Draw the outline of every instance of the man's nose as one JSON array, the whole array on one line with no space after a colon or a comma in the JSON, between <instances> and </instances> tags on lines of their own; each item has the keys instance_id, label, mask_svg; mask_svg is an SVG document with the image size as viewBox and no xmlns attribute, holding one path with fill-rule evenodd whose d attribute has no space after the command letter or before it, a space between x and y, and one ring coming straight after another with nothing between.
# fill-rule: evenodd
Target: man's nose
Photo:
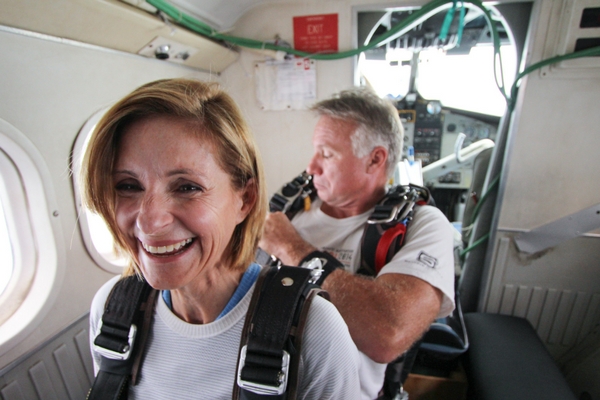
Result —
<instances>
[{"instance_id":1,"label":"man's nose","mask_svg":"<svg viewBox=\"0 0 600 400\"><path fill-rule=\"evenodd\" d=\"M318 158L318 154L314 154L312 158L310 160L306 169L307 173L311 175L318 175L322 173L322 169L319 162Z\"/></svg>"}]
</instances>

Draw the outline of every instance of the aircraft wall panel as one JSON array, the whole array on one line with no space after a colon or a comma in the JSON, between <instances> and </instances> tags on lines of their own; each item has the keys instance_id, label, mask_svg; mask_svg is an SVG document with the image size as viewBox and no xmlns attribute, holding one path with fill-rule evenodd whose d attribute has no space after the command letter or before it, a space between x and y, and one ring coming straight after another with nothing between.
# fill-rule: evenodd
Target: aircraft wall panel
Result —
<instances>
[{"instance_id":1,"label":"aircraft wall panel","mask_svg":"<svg viewBox=\"0 0 600 400\"><path fill-rule=\"evenodd\" d=\"M530 230L598 204L597 183L600 178L600 160L596 151L600 146L600 135L593 134L600 125L600 115L595 104L600 104L600 57L588 57L555 64L535 71L522 78L509 133L507 155L502 173L501 189L504 193L499 211L498 228L508 230ZM591 6L598 1L580 0L537 1L531 24L525 58L526 67L550 58L573 52L573 47L562 47L556 43L583 34L596 34L600 29L579 29L572 21L579 21L582 8Z\"/></svg>"},{"instance_id":2,"label":"aircraft wall panel","mask_svg":"<svg viewBox=\"0 0 600 400\"><path fill-rule=\"evenodd\" d=\"M88 314L86 314L58 335L44 345L13 363L0 371L0 393L3 400L16 400L20 399L35 400L77 400L84 399L92 383L92 376L88 374L93 368L89 345L82 345L83 337L88 338Z\"/></svg>"},{"instance_id":3,"label":"aircraft wall panel","mask_svg":"<svg viewBox=\"0 0 600 400\"><path fill-rule=\"evenodd\" d=\"M42 361L40 361L29 369L29 374L32 382L36 390L38 397L50 400L60 400L55 390L51 380L50 375L45 363Z\"/></svg>"},{"instance_id":4,"label":"aircraft wall panel","mask_svg":"<svg viewBox=\"0 0 600 400\"><path fill-rule=\"evenodd\" d=\"M600 249L597 238L587 237L573 239L560 245L541 255L527 256L519 253L513 241L514 232L502 232L502 236L498 241L494 265L489 282L489 291L482 296L483 306L482 311L527 318L553 356L558 358L580 343L600 325L600 272L597 268L597 261L600 257Z\"/></svg>"}]
</instances>

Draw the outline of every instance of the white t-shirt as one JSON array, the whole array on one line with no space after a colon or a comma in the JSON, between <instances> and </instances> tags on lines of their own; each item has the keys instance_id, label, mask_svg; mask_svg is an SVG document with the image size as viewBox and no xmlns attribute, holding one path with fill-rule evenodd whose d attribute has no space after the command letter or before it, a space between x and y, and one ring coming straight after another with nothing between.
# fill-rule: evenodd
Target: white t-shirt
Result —
<instances>
[{"instance_id":1,"label":"white t-shirt","mask_svg":"<svg viewBox=\"0 0 600 400\"><path fill-rule=\"evenodd\" d=\"M190 324L180 319L169 309L162 296L158 296L151 331L147 341L145 355L138 384L129 389L129 399L231 399L241 334L246 314L254 288L254 284L234 308L221 318L208 324ZM346 325L334 306L326 300L317 296L311 305L303 338L303 347L300 361L298 399L358 399L360 393L357 367L360 363L359 353L351 339ZM93 349L93 342L107 297L119 277L114 277L97 292L92 304L90 316L90 335L95 374L99 369L100 357ZM321 332L328 332L325 337Z\"/></svg>"},{"instance_id":2,"label":"white t-shirt","mask_svg":"<svg viewBox=\"0 0 600 400\"><path fill-rule=\"evenodd\" d=\"M441 318L450 314L454 308L454 283L453 228L441 211L433 206L417 206L414 211L413 220L409 223L404 243L399 252L381 270L377 276L389 273L401 273L417 277L437 288L443 293L443 302L437 318ZM292 222L303 239L319 249L329 252L342 262L347 272L356 273L360 265L360 244L365 225L373 210L356 216L339 219L328 216L320 210L322 200L318 199L313 202L309 211L297 214ZM369 400L375 399L383 383L386 364L376 363L361 352L362 360L359 372L361 383L362 399Z\"/></svg>"}]
</instances>

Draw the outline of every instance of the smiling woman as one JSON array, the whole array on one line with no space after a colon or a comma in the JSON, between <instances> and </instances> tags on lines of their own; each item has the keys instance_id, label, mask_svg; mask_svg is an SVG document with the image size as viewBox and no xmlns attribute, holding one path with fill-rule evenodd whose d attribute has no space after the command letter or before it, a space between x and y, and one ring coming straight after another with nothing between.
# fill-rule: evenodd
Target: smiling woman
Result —
<instances>
[{"instance_id":1,"label":"smiling woman","mask_svg":"<svg viewBox=\"0 0 600 400\"><path fill-rule=\"evenodd\" d=\"M105 220L119 250L127 256L129 264L118 283L116 277L103 286L95 296L90 316L90 330L96 378L90 399L101 399L110 390L115 357L128 359L136 331L133 324L126 336L126 349L108 352L104 342L118 340L114 328L105 328L113 311L111 290L134 285L136 274L152 288L160 290L150 322L142 326L138 336L152 335L146 346L132 350L144 354L144 366L141 374L134 373L129 390L130 398L152 399L201 397L219 399L231 399L243 324L261 267L253 262L266 214L266 198L262 165L253 139L233 100L215 84L179 79L159 81L140 87L111 108L99 122L90 140L82 166L83 198L89 208ZM316 298L309 309L300 357L298 398L359 398L357 373L358 353L337 310L325 300ZM124 294L123 303L135 302L133 290ZM129 383L127 378L118 383L117 391ZM117 313L124 313L125 306L117 303Z\"/></svg>"}]
</instances>

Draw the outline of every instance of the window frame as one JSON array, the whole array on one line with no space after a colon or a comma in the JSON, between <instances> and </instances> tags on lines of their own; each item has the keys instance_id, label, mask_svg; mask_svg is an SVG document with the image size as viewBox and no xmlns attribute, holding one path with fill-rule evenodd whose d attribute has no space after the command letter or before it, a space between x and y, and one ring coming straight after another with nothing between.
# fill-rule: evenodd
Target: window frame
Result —
<instances>
[{"instance_id":1,"label":"window frame","mask_svg":"<svg viewBox=\"0 0 600 400\"><path fill-rule=\"evenodd\" d=\"M77 135L73 149L72 168L72 174L74 193L80 230L86 249L88 253L99 267L108 272L116 274L121 274L125 266L124 260L112 255L106 254L101 254L95 244L91 234L91 222L88 214L89 210L83 205L80 187L80 174L83 156L90 137L97 124L110 107L105 107L94 114L88 119Z\"/></svg>"},{"instance_id":2,"label":"window frame","mask_svg":"<svg viewBox=\"0 0 600 400\"><path fill-rule=\"evenodd\" d=\"M7 122L0 118L0 148L2 152L0 164L2 175L0 182L0 189L12 247L14 260L14 272L6 288L0 296L0 356L10 350L15 344L34 331L52 307L57 294L57 288L62 280L65 271L64 254L57 246L56 239L60 230L57 218L59 214L54 202L50 203L49 199L54 199L51 184L51 177L40 153L24 134Z\"/></svg>"}]
</instances>

